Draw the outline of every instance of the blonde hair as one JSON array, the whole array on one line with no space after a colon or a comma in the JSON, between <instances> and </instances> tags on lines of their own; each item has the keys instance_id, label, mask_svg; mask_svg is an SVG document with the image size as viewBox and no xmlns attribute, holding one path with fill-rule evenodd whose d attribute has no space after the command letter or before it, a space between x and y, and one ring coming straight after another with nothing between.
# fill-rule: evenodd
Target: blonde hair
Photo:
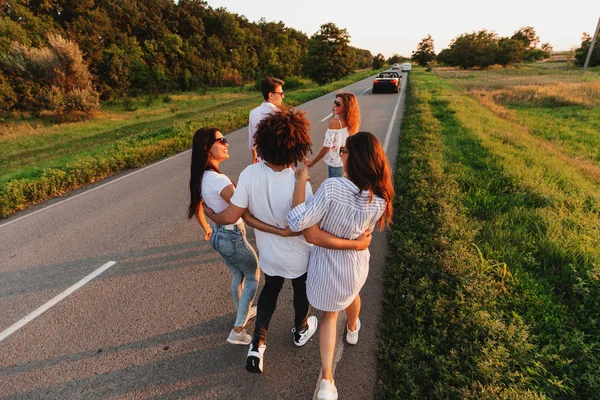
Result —
<instances>
[{"instance_id":1,"label":"blonde hair","mask_svg":"<svg viewBox=\"0 0 600 400\"><path fill-rule=\"evenodd\" d=\"M347 125L350 136L354 134L359 131L358 130L360 126L361 122L359 105L355 95L353 93L341 92L336 94L336 98L340 97L339 98L343 99L344 105L344 119Z\"/></svg>"}]
</instances>

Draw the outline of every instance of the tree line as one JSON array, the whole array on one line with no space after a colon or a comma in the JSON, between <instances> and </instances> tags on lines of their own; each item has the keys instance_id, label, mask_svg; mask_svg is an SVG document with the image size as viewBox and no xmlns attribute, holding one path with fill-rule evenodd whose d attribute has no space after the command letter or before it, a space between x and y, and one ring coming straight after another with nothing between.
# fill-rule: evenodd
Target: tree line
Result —
<instances>
[{"instance_id":1,"label":"tree line","mask_svg":"<svg viewBox=\"0 0 600 400\"><path fill-rule=\"evenodd\" d=\"M524 62L531 62L549 58L552 53L552 46L548 43L542 44L533 27L527 26L515 31L511 37L502 37L493 32L485 30L469 33L465 33L452 40L449 46L436 54L434 50L434 42L431 35L423 38L412 55L412 60L422 66L426 66L433 62L441 65L454 66L464 69L479 68L486 68L492 65L500 65L504 66ZM592 37L584 32L581 46L575 50L574 64L582 67L591 44ZM600 66L600 39L598 37L589 66Z\"/></svg>"},{"instance_id":2,"label":"tree line","mask_svg":"<svg viewBox=\"0 0 600 400\"><path fill-rule=\"evenodd\" d=\"M250 22L244 17L220 8L214 9L201 0L100 0L6 0L0 4L0 111L18 110L39 113L43 110L51 110L60 115L75 111L86 113L98 108L99 99L107 100L148 93L159 93L219 86L237 86L269 75L284 78L307 76L322 84L338 79L357 69L371 67L373 58L370 51L351 47L349 33L331 23L325 24L311 37L280 22Z\"/></svg>"}]
</instances>

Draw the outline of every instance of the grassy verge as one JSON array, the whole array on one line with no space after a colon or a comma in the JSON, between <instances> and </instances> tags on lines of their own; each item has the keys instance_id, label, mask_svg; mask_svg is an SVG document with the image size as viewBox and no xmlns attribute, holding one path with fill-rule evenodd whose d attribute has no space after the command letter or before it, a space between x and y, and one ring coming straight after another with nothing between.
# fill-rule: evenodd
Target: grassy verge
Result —
<instances>
[{"instance_id":1,"label":"grassy verge","mask_svg":"<svg viewBox=\"0 0 600 400\"><path fill-rule=\"evenodd\" d=\"M193 94L173 95L167 104L157 100L151 102L143 99L131 102L128 106L136 111L128 112L120 111L121 104L108 104L103 109L103 117L95 121L56 125L41 121L30 121L19 124L13 124L0 135L0 148L2 155L0 166L0 217L4 218L16 211L103 178L127 168L136 168L190 148L193 132L201 126L219 126L225 133L247 125L248 112L262 100L259 92L235 89L223 89L202 95ZM372 75L378 71L367 70L355 73L344 79L319 87L313 84L294 90L286 91L286 104L294 106L343 87Z\"/></svg>"},{"instance_id":2,"label":"grassy verge","mask_svg":"<svg viewBox=\"0 0 600 400\"><path fill-rule=\"evenodd\" d=\"M381 332L380 360L385 374L379 388L379 398L534 399L598 398L600 391L600 319L600 201L600 190L594 180L567 158L562 157L542 139L514 121L504 119L477 101L438 77L417 70L411 73L395 178L397 197L394 227L390 235L390 249Z\"/></svg>"}]
</instances>

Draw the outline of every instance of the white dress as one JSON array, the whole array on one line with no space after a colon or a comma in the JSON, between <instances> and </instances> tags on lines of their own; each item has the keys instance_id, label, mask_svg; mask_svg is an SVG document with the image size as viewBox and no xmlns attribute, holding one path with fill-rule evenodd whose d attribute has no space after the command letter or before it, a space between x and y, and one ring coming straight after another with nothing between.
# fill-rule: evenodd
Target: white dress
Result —
<instances>
[{"instance_id":1,"label":"white dress","mask_svg":"<svg viewBox=\"0 0 600 400\"><path fill-rule=\"evenodd\" d=\"M369 191L364 191L358 196L358 188L347 178L330 178L325 180L312 199L293 208L287 215L290 228L294 231L299 231L318 223L321 229L341 238L355 239L367 229L373 230L376 223L385 211L386 202L375 194L369 204ZM306 286L308 299L312 306L323 311L340 311L349 306L358 294L367 279L370 254L368 250L359 251L353 250L334 250L313 246L310 256Z\"/></svg>"}]
</instances>

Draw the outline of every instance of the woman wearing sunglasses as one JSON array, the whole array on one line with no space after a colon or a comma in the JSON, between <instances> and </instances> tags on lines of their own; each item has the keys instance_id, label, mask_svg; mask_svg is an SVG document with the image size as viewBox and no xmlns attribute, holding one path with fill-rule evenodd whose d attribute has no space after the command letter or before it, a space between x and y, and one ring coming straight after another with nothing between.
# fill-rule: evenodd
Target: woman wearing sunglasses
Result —
<instances>
[{"instance_id":1,"label":"woman wearing sunglasses","mask_svg":"<svg viewBox=\"0 0 600 400\"><path fill-rule=\"evenodd\" d=\"M290 228L295 231L305 230L317 224L321 230L341 238L353 239L366 230L371 230L377 225L381 231L391 220L394 191L389 164L381 144L373 134L368 132L359 132L347 138L346 146L339 149L347 178L325 180L311 200L305 202L304 186L311 179L307 169L296 170L296 183L291 211L287 215ZM337 391L333 379L332 368L336 337L336 322L340 311L345 310L347 321L346 341L350 344L357 344L361 326L359 318L361 303L359 292L367 279L370 255L368 250L332 250L316 245L311 248L306 285L308 299L313 307L323 311L320 327L320 350L322 366L322 378L317 399L338 399Z\"/></svg>"},{"instance_id":2,"label":"woman wearing sunglasses","mask_svg":"<svg viewBox=\"0 0 600 400\"><path fill-rule=\"evenodd\" d=\"M250 344L253 338L243 329L248 319L256 316L256 307L250 307L255 297L260 272L256 253L246 239L246 230L241 217L235 223L227 225L216 224L213 230L204 218L203 203L216 212L220 212L227 208L234 191L234 184L228 177L220 172L219 167L220 163L229 157L229 144L217 127L208 127L197 130L193 139L190 183L190 202L188 212L188 218L196 217L205 233L204 237L220 255L232 274L231 292L237 311L236 322L226 341L233 344ZM256 219L249 212L243 215L243 219L251 226L262 231L284 236L298 236L288 229L279 229Z\"/></svg>"},{"instance_id":3,"label":"woman wearing sunglasses","mask_svg":"<svg viewBox=\"0 0 600 400\"><path fill-rule=\"evenodd\" d=\"M325 134L324 145L317 155L313 160L305 159L304 163L309 168L316 164L320 159L324 157L324 161L328 166L328 177L343 177L343 165L340 157L339 150L345 143L347 137L352 135L357 132L361 122L360 117L360 111L356 97L353 93L347 93L343 92L337 94L334 102L333 115L328 124L328 128Z\"/></svg>"}]
</instances>

